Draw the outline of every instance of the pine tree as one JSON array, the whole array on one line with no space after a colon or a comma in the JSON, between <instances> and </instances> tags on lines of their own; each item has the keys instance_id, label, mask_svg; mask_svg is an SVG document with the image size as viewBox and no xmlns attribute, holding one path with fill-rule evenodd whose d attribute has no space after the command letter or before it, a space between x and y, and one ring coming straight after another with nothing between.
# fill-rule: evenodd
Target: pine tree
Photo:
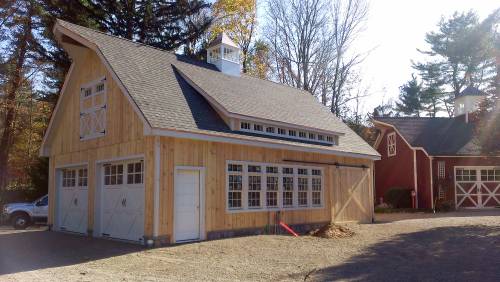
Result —
<instances>
[{"instance_id":1,"label":"pine tree","mask_svg":"<svg viewBox=\"0 0 500 282\"><path fill-rule=\"evenodd\" d=\"M400 87L400 91L399 102L396 102L396 111L400 112L408 116L415 116L419 117L422 109L421 99L422 91L422 86L417 80L416 76L412 74L412 79L407 82L407 83Z\"/></svg>"}]
</instances>

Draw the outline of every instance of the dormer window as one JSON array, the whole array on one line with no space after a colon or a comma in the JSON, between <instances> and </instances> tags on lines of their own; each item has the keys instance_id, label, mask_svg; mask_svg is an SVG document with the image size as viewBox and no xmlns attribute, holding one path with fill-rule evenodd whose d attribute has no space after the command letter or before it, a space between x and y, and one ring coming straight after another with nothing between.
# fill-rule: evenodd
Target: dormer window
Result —
<instances>
[{"instance_id":1,"label":"dormer window","mask_svg":"<svg viewBox=\"0 0 500 282\"><path fill-rule=\"evenodd\" d=\"M239 120L240 125L239 128L240 131L251 132L262 135L267 135L277 137L286 137L290 139L295 139L300 141L309 140L315 140L320 143L324 143L327 145L336 145L338 139L333 135L328 135L315 133L307 130L282 127L277 127L263 123L256 123L251 121L247 121Z\"/></svg>"},{"instance_id":2,"label":"dormer window","mask_svg":"<svg viewBox=\"0 0 500 282\"><path fill-rule=\"evenodd\" d=\"M240 127L242 129L250 130L250 123L246 122L241 122Z\"/></svg>"}]
</instances>

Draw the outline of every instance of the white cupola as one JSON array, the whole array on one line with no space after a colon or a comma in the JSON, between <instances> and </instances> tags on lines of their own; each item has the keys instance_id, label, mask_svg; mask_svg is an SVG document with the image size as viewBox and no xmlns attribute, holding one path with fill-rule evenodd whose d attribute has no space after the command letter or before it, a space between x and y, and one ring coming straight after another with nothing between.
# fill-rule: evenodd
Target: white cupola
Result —
<instances>
[{"instance_id":1,"label":"white cupola","mask_svg":"<svg viewBox=\"0 0 500 282\"><path fill-rule=\"evenodd\" d=\"M477 88L472 86L467 86L460 94L456 95L454 103L454 115L455 117L463 115L466 115L466 119L468 114L477 110L480 103L486 98L486 93L485 93Z\"/></svg>"},{"instance_id":2,"label":"white cupola","mask_svg":"<svg viewBox=\"0 0 500 282\"><path fill-rule=\"evenodd\" d=\"M207 62L214 65L222 72L226 74L236 76L240 76L241 67L240 64L240 49L225 33L221 33L211 42L207 49Z\"/></svg>"}]
</instances>

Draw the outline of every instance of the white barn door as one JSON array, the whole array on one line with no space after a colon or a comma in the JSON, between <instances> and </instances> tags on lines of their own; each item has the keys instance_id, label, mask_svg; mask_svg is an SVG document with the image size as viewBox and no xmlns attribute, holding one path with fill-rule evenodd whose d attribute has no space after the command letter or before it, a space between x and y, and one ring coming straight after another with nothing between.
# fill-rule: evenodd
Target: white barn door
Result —
<instances>
[{"instance_id":1,"label":"white barn door","mask_svg":"<svg viewBox=\"0 0 500 282\"><path fill-rule=\"evenodd\" d=\"M500 168L496 167L455 167L455 192L456 208L468 208L479 209L500 207Z\"/></svg>"}]
</instances>

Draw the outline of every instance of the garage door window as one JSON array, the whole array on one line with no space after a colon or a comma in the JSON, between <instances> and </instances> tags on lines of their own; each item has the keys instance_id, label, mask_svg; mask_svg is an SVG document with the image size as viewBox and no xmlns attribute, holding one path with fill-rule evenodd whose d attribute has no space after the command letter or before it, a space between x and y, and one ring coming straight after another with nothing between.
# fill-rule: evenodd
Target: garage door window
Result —
<instances>
[{"instance_id":1,"label":"garage door window","mask_svg":"<svg viewBox=\"0 0 500 282\"><path fill-rule=\"evenodd\" d=\"M79 169L78 174L78 186L83 187L87 187L88 185L88 172L86 168L82 169Z\"/></svg>"},{"instance_id":2,"label":"garage door window","mask_svg":"<svg viewBox=\"0 0 500 282\"><path fill-rule=\"evenodd\" d=\"M137 162L135 163L131 163L127 164L127 184L142 184L143 182L143 162Z\"/></svg>"},{"instance_id":3,"label":"garage door window","mask_svg":"<svg viewBox=\"0 0 500 282\"><path fill-rule=\"evenodd\" d=\"M500 169L491 169L487 170L481 170L481 180L484 181L500 181Z\"/></svg>"},{"instance_id":4,"label":"garage door window","mask_svg":"<svg viewBox=\"0 0 500 282\"><path fill-rule=\"evenodd\" d=\"M76 170L72 169L65 169L67 170L63 170L63 177L62 186L65 187L75 187L76 185Z\"/></svg>"},{"instance_id":5,"label":"garage door window","mask_svg":"<svg viewBox=\"0 0 500 282\"><path fill-rule=\"evenodd\" d=\"M123 167L122 163L117 165L106 165L105 168L105 173L104 171L105 180L104 178L105 185L119 185L123 184Z\"/></svg>"},{"instance_id":6,"label":"garage door window","mask_svg":"<svg viewBox=\"0 0 500 282\"><path fill-rule=\"evenodd\" d=\"M477 179L476 170L461 169L457 169L456 172L456 180L459 181L476 181Z\"/></svg>"}]
</instances>

